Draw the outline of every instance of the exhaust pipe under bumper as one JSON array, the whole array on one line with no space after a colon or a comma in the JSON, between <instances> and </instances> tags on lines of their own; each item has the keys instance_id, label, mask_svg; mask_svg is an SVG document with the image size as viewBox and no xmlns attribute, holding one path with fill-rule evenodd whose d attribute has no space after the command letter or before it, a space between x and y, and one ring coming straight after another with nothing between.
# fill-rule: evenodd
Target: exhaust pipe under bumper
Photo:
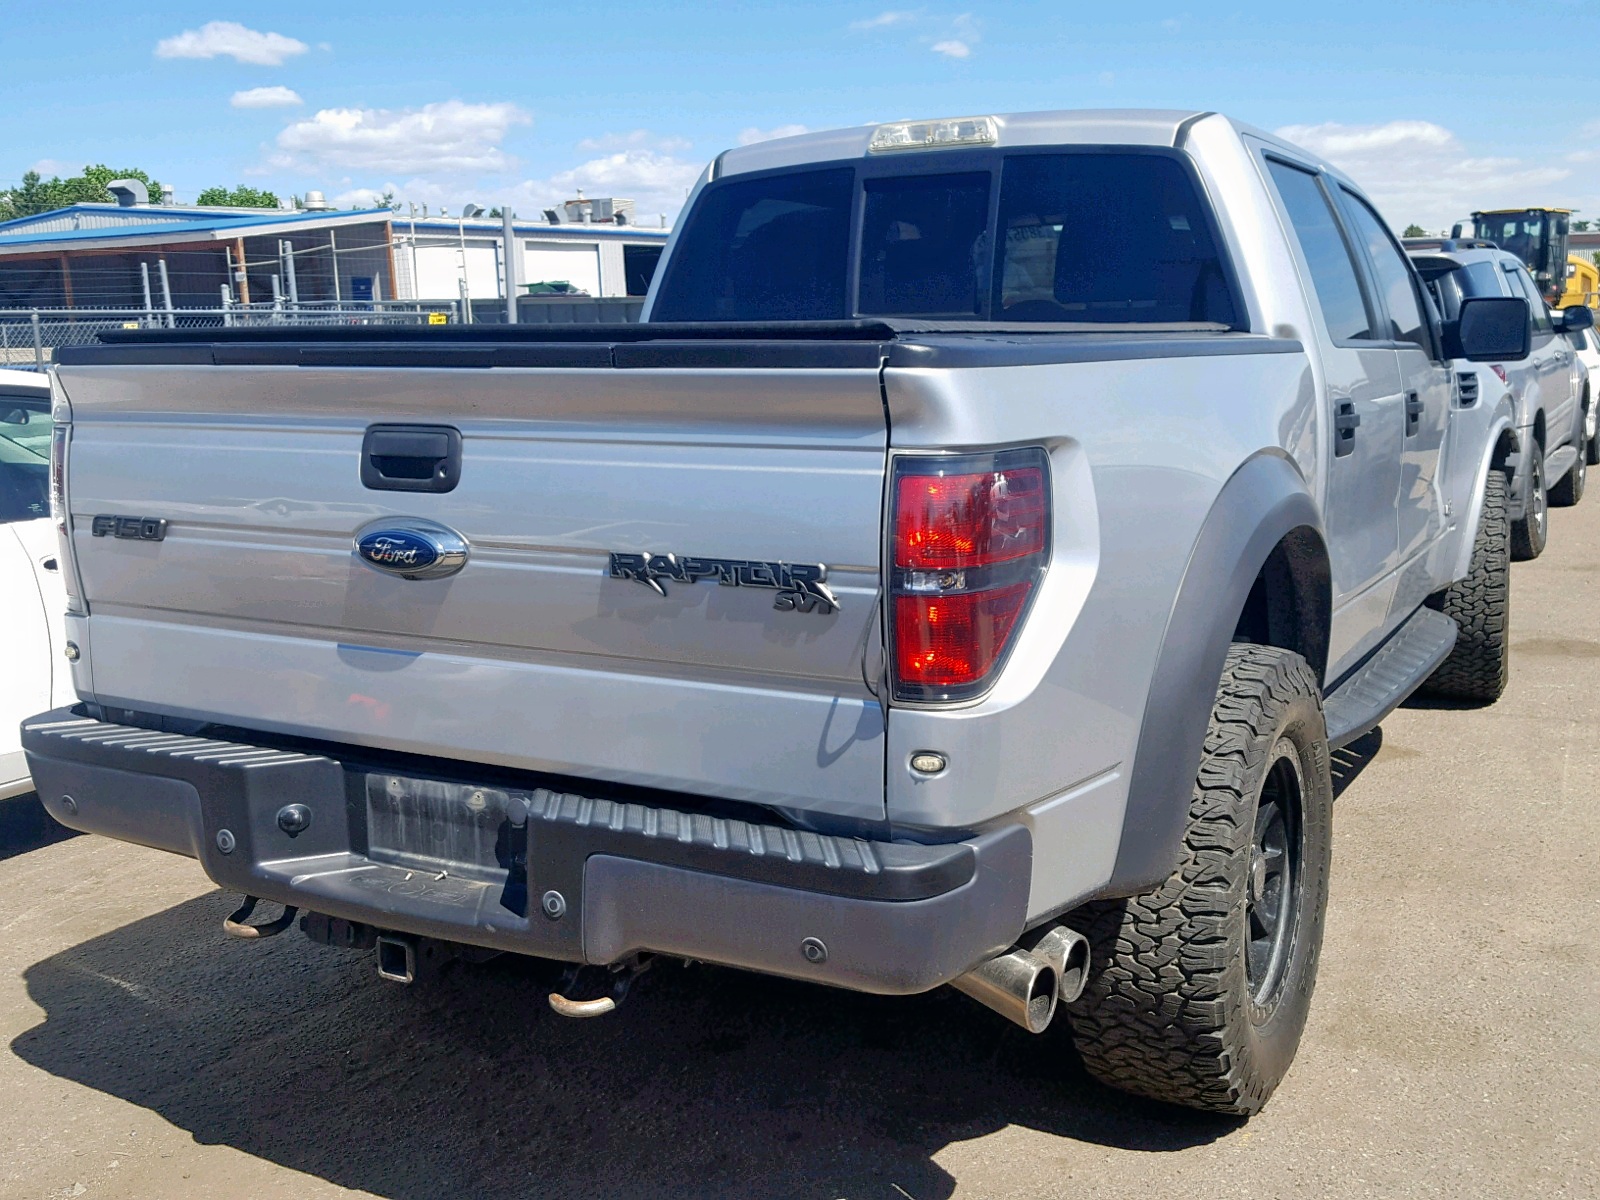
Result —
<instances>
[{"instance_id":1,"label":"exhaust pipe under bumper","mask_svg":"<svg viewBox=\"0 0 1600 1200\"><path fill-rule=\"evenodd\" d=\"M1054 1016L1058 1002L1076 1000L1083 990L1089 963L1089 947L1082 935L1064 926L1055 926L1029 939L1031 946L1018 948L984 962L951 982L952 986L1034 1034L1044 1032Z\"/></svg>"}]
</instances>

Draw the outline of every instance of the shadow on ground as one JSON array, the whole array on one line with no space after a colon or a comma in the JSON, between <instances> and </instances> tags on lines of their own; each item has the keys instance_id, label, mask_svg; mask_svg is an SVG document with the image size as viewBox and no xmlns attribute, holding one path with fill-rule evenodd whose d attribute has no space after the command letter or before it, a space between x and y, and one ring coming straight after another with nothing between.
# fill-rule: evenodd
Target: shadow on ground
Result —
<instances>
[{"instance_id":1,"label":"shadow on ground","mask_svg":"<svg viewBox=\"0 0 1600 1200\"><path fill-rule=\"evenodd\" d=\"M869 997L712 968L664 966L646 975L618 1013L592 1021L566 1021L547 1010L537 964L506 958L481 966L457 965L432 983L405 988L377 980L370 955L313 946L296 933L263 943L231 942L219 930L230 898L214 892L41 961L26 972L29 995L47 1015L10 1045L26 1063L149 1109L208 1144L223 1144L346 1187L404 1200L441 1196L736 1196L939 1200L955 1183L932 1159L944 1146L1018 1124L1073 1140L1147 1151L1174 1150L1216 1140L1238 1125L1122 1097L1088 1080L1063 1038L1033 1038L949 990L907 999Z\"/></svg>"},{"instance_id":2,"label":"shadow on ground","mask_svg":"<svg viewBox=\"0 0 1600 1200\"><path fill-rule=\"evenodd\" d=\"M1330 753L1330 766L1334 799L1340 798L1377 756L1383 745L1384 736L1380 725L1347 745Z\"/></svg>"},{"instance_id":3,"label":"shadow on ground","mask_svg":"<svg viewBox=\"0 0 1600 1200\"><path fill-rule=\"evenodd\" d=\"M78 835L53 820L33 792L0 801L0 862L5 860Z\"/></svg>"}]
</instances>

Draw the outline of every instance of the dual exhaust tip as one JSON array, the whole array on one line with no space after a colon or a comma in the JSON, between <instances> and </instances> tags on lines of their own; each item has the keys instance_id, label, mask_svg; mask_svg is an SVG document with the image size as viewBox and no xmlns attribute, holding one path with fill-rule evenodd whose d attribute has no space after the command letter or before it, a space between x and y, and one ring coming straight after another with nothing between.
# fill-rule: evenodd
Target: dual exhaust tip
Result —
<instances>
[{"instance_id":1,"label":"dual exhaust tip","mask_svg":"<svg viewBox=\"0 0 1600 1200\"><path fill-rule=\"evenodd\" d=\"M1059 1003L1070 1003L1080 997L1086 982L1090 961L1089 943L1080 933L1060 924L1026 940L1031 943L990 959L952 981L952 986L1034 1034L1042 1033L1051 1023ZM418 977L417 941L411 937L382 934L376 938L378 975L388 981L410 985ZM608 998L606 1012L616 1005ZM597 1015L587 1012L575 1015Z\"/></svg>"},{"instance_id":2,"label":"dual exhaust tip","mask_svg":"<svg viewBox=\"0 0 1600 1200\"><path fill-rule=\"evenodd\" d=\"M1089 944L1082 934L1059 924L1030 939L1029 944L992 958L952 981L952 986L1034 1034L1042 1033L1053 1019L1058 1003L1069 1003L1080 997L1087 979L1090 960Z\"/></svg>"}]
</instances>

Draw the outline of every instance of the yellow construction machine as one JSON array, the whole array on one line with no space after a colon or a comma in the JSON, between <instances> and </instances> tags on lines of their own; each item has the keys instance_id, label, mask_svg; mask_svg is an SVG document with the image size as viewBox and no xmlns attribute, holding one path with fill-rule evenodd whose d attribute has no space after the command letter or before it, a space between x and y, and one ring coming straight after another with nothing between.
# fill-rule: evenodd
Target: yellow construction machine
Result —
<instances>
[{"instance_id":1,"label":"yellow construction machine","mask_svg":"<svg viewBox=\"0 0 1600 1200\"><path fill-rule=\"evenodd\" d=\"M1571 210L1555 208L1530 207L1530 208L1483 211L1472 213L1476 239L1493 242L1501 249L1517 256L1528 268L1547 302L1555 306L1567 289L1569 264L1568 239ZM1452 238L1461 238L1461 228L1458 224L1452 231Z\"/></svg>"}]
</instances>

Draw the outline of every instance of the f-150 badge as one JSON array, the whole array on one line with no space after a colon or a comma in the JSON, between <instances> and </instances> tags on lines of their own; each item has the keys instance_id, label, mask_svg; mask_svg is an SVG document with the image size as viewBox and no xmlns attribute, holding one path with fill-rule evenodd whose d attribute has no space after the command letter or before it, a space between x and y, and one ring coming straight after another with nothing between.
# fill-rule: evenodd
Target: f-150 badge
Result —
<instances>
[{"instance_id":1,"label":"f-150 badge","mask_svg":"<svg viewBox=\"0 0 1600 1200\"><path fill-rule=\"evenodd\" d=\"M609 561L609 577L635 580L651 588L662 596L667 596L666 581L692 584L712 580L722 586L763 588L778 591L773 607L780 611L834 613L841 606L826 582L826 565L747 560L736 560L668 554L612 552Z\"/></svg>"}]
</instances>

